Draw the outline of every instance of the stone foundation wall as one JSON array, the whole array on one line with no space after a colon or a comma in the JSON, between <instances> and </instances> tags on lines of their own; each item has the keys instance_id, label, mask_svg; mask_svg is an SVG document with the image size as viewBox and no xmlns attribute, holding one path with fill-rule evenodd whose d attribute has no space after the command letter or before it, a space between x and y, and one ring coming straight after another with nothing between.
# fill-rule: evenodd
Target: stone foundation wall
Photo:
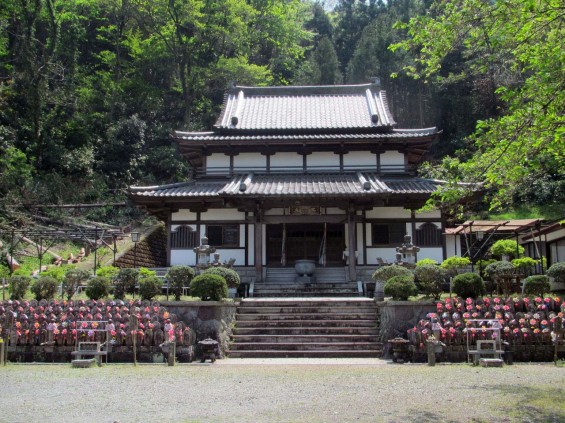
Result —
<instances>
[{"instance_id":1,"label":"stone foundation wall","mask_svg":"<svg viewBox=\"0 0 565 423\"><path fill-rule=\"evenodd\" d=\"M431 312L436 312L436 307L435 303L431 301L427 302L421 301L417 302L407 301L388 301L384 302L376 302L380 312L380 333L382 341L385 342L396 337L401 337L406 338L406 334L407 330L415 326L417 322Z\"/></svg>"},{"instance_id":2,"label":"stone foundation wall","mask_svg":"<svg viewBox=\"0 0 565 423\"><path fill-rule=\"evenodd\" d=\"M238 273L240 277L241 283L246 283L248 284L252 282L255 278L255 268L251 266L234 266L233 269L234 270Z\"/></svg>"},{"instance_id":3,"label":"stone foundation wall","mask_svg":"<svg viewBox=\"0 0 565 423\"><path fill-rule=\"evenodd\" d=\"M230 303L211 301L185 302L179 302L171 301L161 303L170 313L174 313L177 317L195 331L197 341L204 339L209 337L216 340L220 343L221 356L224 356L225 352L229 350L229 343L235 321L236 307L240 304L237 302Z\"/></svg>"}]
</instances>

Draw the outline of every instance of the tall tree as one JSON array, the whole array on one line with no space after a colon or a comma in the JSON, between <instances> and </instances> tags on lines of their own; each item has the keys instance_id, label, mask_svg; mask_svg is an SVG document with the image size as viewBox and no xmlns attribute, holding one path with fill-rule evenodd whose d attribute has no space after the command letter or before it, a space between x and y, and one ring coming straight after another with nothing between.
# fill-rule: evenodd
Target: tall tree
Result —
<instances>
[{"instance_id":1,"label":"tall tree","mask_svg":"<svg viewBox=\"0 0 565 423\"><path fill-rule=\"evenodd\" d=\"M295 81L296 83L310 85L330 85L339 84L343 82L336 53L332 43L329 39L324 37L320 39L318 44L311 54L309 60L306 61L300 70Z\"/></svg>"}]
</instances>

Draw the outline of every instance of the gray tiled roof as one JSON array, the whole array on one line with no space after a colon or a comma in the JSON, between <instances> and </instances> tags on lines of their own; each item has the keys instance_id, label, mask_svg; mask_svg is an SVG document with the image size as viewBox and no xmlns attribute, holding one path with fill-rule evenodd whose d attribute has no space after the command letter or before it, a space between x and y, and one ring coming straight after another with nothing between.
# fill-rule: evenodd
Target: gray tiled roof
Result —
<instances>
[{"instance_id":1,"label":"gray tiled roof","mask_svg":"<svg viewBox=\"0 0 565 423\"><path fill-rule=\"evenodd\" d=\"M249 174L237 175L228 180L204 181L196 181L163 186L141 187L130 187L130 195L134 197L177 198L243 197L251 197L255 196L268 197L317 195L322 196L360 196L390 194L428 194L433 192L441 183L437 181L407 177L384 177L368 172L347 174L297 174L275 175L257 175Z\"/></svg>"},{"instance_id":2,"label":"gray tiled roof","mask_svg":"<svg viewBox=\"0 0 565 423\"><path fill-rule=\"evenodd\" d=\"M389 109L386 94L378 85L370 84L361 85L317 86L259 87L234 86L227 93L222 110L215 127L223 131L313 130L320 129L328 130L345 129L365 129L381 127L392 127L395 123Z\"/></svg>"}]
</instances>

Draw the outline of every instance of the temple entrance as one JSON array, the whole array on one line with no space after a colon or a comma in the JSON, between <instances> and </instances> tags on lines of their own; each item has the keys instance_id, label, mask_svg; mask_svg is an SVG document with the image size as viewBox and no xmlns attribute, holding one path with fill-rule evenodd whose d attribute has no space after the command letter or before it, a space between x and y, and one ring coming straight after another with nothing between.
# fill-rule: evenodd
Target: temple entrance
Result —
<instances>
[{"instance_id":1,"label":"temple entrance","mask_svg":"<svg viewBox=\"0 0 565 423\"><path fill-rule=\"evenodd\" d=\"M266 226L267 238L267 267L292 267L295 261L303 259L314 260L318 266L343 266L343 251L345 247L345 230L343 224L313 223L288 224L270 224Z\"/></svg>"}]
</instances>

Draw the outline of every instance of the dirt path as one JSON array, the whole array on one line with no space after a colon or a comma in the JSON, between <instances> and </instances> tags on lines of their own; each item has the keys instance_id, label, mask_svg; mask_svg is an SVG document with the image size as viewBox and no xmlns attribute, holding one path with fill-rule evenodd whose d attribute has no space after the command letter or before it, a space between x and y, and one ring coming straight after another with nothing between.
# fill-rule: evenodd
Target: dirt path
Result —
<instances>
[{"instance_id":1,"label":"dirt path","mask_svg":"<svg viewBox=\"0 0 565 423\"><path fill-rule=\"evenodd\" d=\"M482 368L465 365L392 365L379 360L244 360L230 359L204 365L197 364L168 367L161 365L108 365L101 368L73 369L68 365L10 365L0 369L0 422L7 422L320 422L494 422L565 422L565 368L550 364L506 366L502 368Z\"/></svg>"}]
</instances>

